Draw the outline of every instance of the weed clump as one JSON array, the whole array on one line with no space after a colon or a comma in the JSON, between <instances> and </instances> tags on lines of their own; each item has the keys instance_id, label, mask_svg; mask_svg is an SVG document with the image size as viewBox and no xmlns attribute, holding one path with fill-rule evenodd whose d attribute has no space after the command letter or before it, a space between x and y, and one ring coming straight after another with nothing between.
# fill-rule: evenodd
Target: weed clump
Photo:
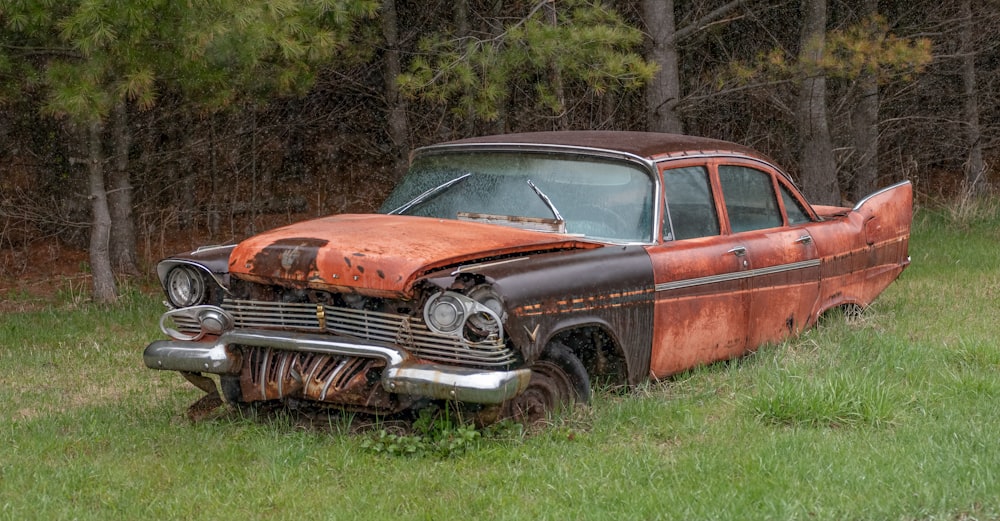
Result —
<instances>
[{"instance_id":1,"label":"weed clump","mask_svg":"<svg viewBox=\"0 0 1000 521\"><path fill-rule=\"evenodd\" d=\"M445 458L456 457L476 447L483 437L498 437L516 430L520 432L521 425L510 421L505 421L479 429L474 424L463 421L461 417L455 417L449 409L432 406L420 410L409 431L393 432L386 428L377 429L367 438L361 442L362 448L373 453L394 456L434 457Z\"/></svg>"}]
</instances>

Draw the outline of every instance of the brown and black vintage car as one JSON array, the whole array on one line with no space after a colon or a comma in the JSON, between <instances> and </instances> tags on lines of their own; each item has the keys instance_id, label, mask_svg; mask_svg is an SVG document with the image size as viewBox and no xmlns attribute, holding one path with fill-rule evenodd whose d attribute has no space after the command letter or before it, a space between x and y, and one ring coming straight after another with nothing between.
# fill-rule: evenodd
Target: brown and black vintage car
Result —
<instances>
[{"instance_id":1,"label":"brown and black vintage car","mask_svg":"<svg viewBox=\"0 0 1000 521\"><path fill-rule=\"evenodd\" d=\"M629 385L737 356L811 327L824 312L839 307L865 307L907 267L912 191L908 181L890 186L848 208L809 205L785 173L755 151L732 143L696 137L649 133L585 131L514 134L475 138L420 148L414 154L410 171L376 214L330 216L282 227L229 246L204 248L163 260L157 267L169 302L160 327L170 339L152 342L143 353L147 367L182 372L193 384L238 406L291 400L358 411L396 412L427 400L452 400L492 413L533 419L564 403L588 401L593 381Z\"/></svg>"}]
</instances>

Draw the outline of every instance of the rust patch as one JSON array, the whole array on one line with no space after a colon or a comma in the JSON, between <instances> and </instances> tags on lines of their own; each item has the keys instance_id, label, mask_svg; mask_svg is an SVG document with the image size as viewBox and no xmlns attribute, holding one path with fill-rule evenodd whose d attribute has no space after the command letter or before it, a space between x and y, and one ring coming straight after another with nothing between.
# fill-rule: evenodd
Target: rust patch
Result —
<instances>
[{"instance_id":1,"label":"rust patch","mask_svg":"<svg viewBox=\"0 0 1000 521\"><path fill-rule=\"evenodd\" d=\"M393 397L382 388L379 378L385 364L382 360L311 353L300 353L261 348L247 348L240 377L240 386L243 399L249 402L295 398L336 405L391 410L396 408Z\"/></svg>"},{"instance_id":2,"label":"rust patch","mask_svg":"<svg viewBox=\"0 0 1000 521\"><path fill-rule=\"evenodd\" d=\"M261 250L254 256L249 270L251 274L267 277L290 279L307 280L317 277L318 273L317 264L317 256L320 250L328 244L327 240L311 238L284 238L276 241Z\"/></svg>"},{"instance_id":3,"label":"rust patch","mask_svg":"<svg viewBox=\"0 0 1000 521\"><path fill-rule=\"evenodd\" d=\"M487 259L501 259L522 255L571 249L600 249L602 245L556 235L511 228L499 230L493 226L477 223L404 216L376 215L342 215L298 223L248 238L235 247L230 257L232 277L243 279L269 279L283 285L332 290L343 286L358 288L359 292L373 296L410 295L410 284L425 274ZM327 241L319 251L300 251L296 263L307 271L316 263L316 273L306 273L301 276L281 273L280 253L260 255L262 251L283 245L290 249L300 246L301 238L310 238L309 246ZM366 272L354 269L362 263ZM384 278L376 275L376 269L382 270Z\"/></svg>"}]
</instances>

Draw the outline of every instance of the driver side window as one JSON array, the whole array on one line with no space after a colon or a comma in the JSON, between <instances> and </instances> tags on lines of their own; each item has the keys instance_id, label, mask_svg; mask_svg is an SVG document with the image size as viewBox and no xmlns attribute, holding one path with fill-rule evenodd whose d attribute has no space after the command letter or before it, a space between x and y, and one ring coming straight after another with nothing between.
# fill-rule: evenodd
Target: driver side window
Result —
<instances>
[{"instance_id":1,"label":"driver side window","mask_svg":"<svg viewBox=\"0 0 1000 521\"><path fill-rule=\"evenodd\" d=\"M784 186L779 185L781 195L786 212L789 225L794 225L807 223L812 221L801 205Z\"/></svg>"}]
</instances>

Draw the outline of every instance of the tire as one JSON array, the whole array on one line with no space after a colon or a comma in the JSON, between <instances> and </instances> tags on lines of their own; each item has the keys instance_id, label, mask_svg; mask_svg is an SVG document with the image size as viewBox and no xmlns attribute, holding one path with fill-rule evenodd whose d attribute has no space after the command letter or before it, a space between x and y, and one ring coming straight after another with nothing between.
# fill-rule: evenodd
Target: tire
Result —
<instances>
[{"instance_id":1,"label":"tire","mask_svg":"<svg viewBox=\"0 0 1000 521\"><path fill-rule=\"evenodd\" d=\"M242 417L247 418L253 418L257 417L260 406L260 402L247 402L243 400L239 376L227 375L220 375L220 387L223 399Z\"/></svg>"},{"instance_id":2,"label":"tire","mask_svg":"<svg viewBox=\"0 0 1000 521\"><path fill-rule=\"evenodd\" d=\"M544 350L542 355L531 367L532 372L528 386L522 393L504 403L504 416L517 420L529 425L538 423L553 415L571 409L577 404L589 404L591 392L589 377L582 363L569 348L560 343L553 342Z\"/></svg>"}]
</instances>

